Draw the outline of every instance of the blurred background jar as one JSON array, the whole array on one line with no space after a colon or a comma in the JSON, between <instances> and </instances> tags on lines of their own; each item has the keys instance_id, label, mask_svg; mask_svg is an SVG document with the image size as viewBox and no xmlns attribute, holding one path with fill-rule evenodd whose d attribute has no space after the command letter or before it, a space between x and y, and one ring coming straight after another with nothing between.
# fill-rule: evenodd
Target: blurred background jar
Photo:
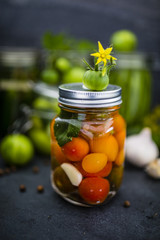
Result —
<instances>
[{"instance_id":1,"label":"blurred background jar","mask_svg":"<svg viewBox=\"0 0 160 240\"><path fill-rule=\"evenodd\" d=\"M54 87L48 87L46 84L42 83L36 83L30 82L30 87L32 90L32 100L30 104L29 105L25 104L24 103L19 106L19 116L9 128L9 133L12 134L18 134L16 133L24 134L29 137L31 141L36 152L41 155L45 156L49 156L50 154L50 123L53 117L55 117L59 110L57 102L58 92L56 88Z\"/></svg>"},{"instance_id":2,"label":"blurred background jar","mask_svg":"<svg viewBox=\"0 0 160 240\"><path fill-rule=\"evenodd\" d=\"M123 103L121 109L121 113L125 119L127 123L127 127L128 133L132 132L132 129L141 124L141 123L145 116L149 113L151 105L151 94L152 90L151 87L152 83L152 79L150 69L150 57L145 54L141 53L137 53L123 54L117 54L117 67L111 72L110 83L118 85L122 87L122 95Z\"/></svg>"},{"instance_id":3,"label":"blurred background jar","mask_svg":"<svg viewBox=\"0 0 160 240\"><path fill-rule=\"evenodd\" d=\"M25 134L30 138L37 153L48 156L50 155L50 123L52 119L56 116L59 111L58 102L57 100L58 96L58 92L57 88L53 87L48 87L46 84L42 83L36 83L36 84L32 82L33 83L29 83L32 85L33 97L32 102L30 105L24 104L21 105L20 109L21 117L15 121L13 125L12 126L12 132L17 131L21 133Z\"/></svg>"},{"instance_id":4,"label":"blurred background jar","mask_svg":"<svg viewBox=\"0 0 160 240\"><path fill-rule=\"evenodd\" d=\"M1 137L5 135L10 124L15 120L18 115L19 108L19 104L22 102L30 103L32 93L28 82L30 80L35 81L38 79L40 70L40 62L39 53L37 50L28 48L1 48L0 51L0 100L2 104L1 109L0 132Z\"/></svg>"}]
</instances>

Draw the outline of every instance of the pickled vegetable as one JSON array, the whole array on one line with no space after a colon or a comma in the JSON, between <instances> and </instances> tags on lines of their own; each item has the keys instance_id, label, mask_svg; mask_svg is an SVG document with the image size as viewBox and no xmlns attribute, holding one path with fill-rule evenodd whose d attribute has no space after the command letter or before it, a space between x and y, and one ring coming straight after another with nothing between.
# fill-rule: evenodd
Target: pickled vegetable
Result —
<instances>
[{"instance_id":1,"label":"pickled vegetable","mask_svg":"<svg viewBox=\"0 0 160 240\"><path fill-rule=\"evenodd\" d=\"M114 136L116 139L118 143L119 149L122 149L124 146L126 135L126 129L125 128L116 134L114 134Z\"/></svg>"},{"instance_id":2,"label":"pickled vegetable","mask_svg":"<svg viewBox=\"0 0 160 240\"><path fill-rule=\"evenodd\" d=\"M123 164L125 157L124 149L121 149L116 158L115 163L115 164L119 166Z\"/></svg>"},{"instance_id":3,"label":"pickled vegetable","mask_svg":"<svg viewBox=\"0 0 160 240\"><path fill-rule=\"evenodd\" d=\"M72 141L69 142L65 144L62 148L62 150L67 159L69 159L71 161L79 161L81 160L88 154L89 150L89 146L87 142L82 138L78 137L76 138L72 138Z\"/></svg>"},{"instance_id":4,"label":"pickled vegetable","mask_svg":"<svg viewBox=\"0 0 160 240\"><path fill-rule=\"evenodd\" d=\"M125 121L123 117L119 114L118 114L114 117L113 122L113 126L114 130L116 133L121 131L125 129L126 127Z\"/></svg>"},{"instance_id":5,"label":"pickled vegetable","mask_svg":"<svg viewBox=\"0 0 160 240\"><path fill-rule=\"evenodd\" d=\"M115 165L112 169L112 170L109 176L107 177L110 183L111 190L115 190L116 191L118 190L122 182L123 176L123 172L124 168L121 164L121 166L117 166Z\"/></svg>"},{"instance_id":6,"label":"pickled vegetable","mask_svg":"<svg viewBox=\"0 0 160 240\"><path fill-rule=\"evenodd\" d=\"M107 162L107 155L102 153L91 153L93 154L89 154L85 156L82 162L82 166L85 171L89 173L96 173L102 170L105 166Z\"/></svg>"},{"instance_id":7,"label":"pickled vegetable","mask_svg":"<svg viewBox=\"0 0 160 240\"><path fill-rule=\"evenodd\" d=\"M56 159L60 164L68 161L66 157L62 151L60 147L56 141L55 140L51 142L51 148L52 156L53 154Z\"/></svg>"},{"instance_id":8,"label":"pickled vegetable","mask_svg":"<svg viewBox=\"0 0 160 240\"><path fill-rule=\"evenodd\" d=\"M53 178L52 180L58 189L63 193L68 193L73 192L76 188L77 187L73 186L67 175L63 169L60 166L56 168L52 177Z\"/></svg>"},{"instance_id":9,"label":"pickled vegetable","mask_svg":"<svg viewBox=\"0 0 160 240\"><path fill-rule=\"evenodd\" d=\"M62 169L63 169L70 180L72 184L72 185L77 186L79 186L80 182L81 184L82 179L82 175L72 164L68 163L64 163L61 165Z\"/></svg>"},{"instance_id":10,"label":"pickled vegetable","mask_svg":"<svg viewBox=\"0 0 160 240\"><path fill-rule=\"evenodd\" d=\"M112 162L110 162L108 161L104 168L100 171L95 173L89 173L85 171L82 167L82 163L80 162L78 162L74 163L75 167L82 173L83 177L99 177L97 176L102 177L107 177L110 173L112 169Z\"/></svg>"},{"instance_id":11,"label":"pickled vegetable","mask_svg":"<svg viewBox=\"0 0 160 240\"><path fill-rule=\"evenodd\" d=\"M110 186L108 180L104 179L105 178L95 177L89 177L91 178L86 178L83 180L82 181L79 187L79 193L82 198L88 203L93 204L98 204L103 202L106 198L109 192Z\"/></svg>"},{"instance_id":12,"label":"pickled vegetable","mask_svg":"<svg viewBox=\"0 0 160 240\"><path fill-rule=\"evenodd\" d=\"M108 159L108 161L112 161L111 162L115 161L116 157L118 153L118 144L116 138L114 136L106 134L105 136L101 137L94 138L94 139L90 141L91 152L96 153L105 153L107 155Z\"/></svg>"},{"instance_id":13,"label":"pickled vegetable","mask_svg":"<svg viewBox=\"0 0 160 240\"><path fill-rule=\"evenodd\" d=\"M52 139L51 143L52 157L52 168L55 173L54 183L61 193L66 193L66 198L79 204L94 205L101 204L109 199L108 195L110 190L116 192L121 184L123 173L123 165L125 157L124 151L124 147L126 132L126 125L123 117L116 112L118 108L114 108L114 112L109 118L104 114L90 114L84 115L81 121L75 113L65 112L54 120L51 122L51 135Z\"/></svg>"}]
</instances>

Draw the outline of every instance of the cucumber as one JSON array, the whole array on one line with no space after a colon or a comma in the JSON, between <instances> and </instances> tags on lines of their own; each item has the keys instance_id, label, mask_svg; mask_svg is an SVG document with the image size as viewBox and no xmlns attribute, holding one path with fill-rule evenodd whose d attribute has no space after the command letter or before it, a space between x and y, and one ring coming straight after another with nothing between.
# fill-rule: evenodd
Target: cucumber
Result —
<instances>
[{"instance_id":1,"label":"cucumber","mask_svg":"<svg viewBox=\"0 0 160 240\"><path fill-rule=\"evenodd\" d=\"M119 70L111 72L110 83L118 85L123 88L122 89L122 97L123 103L121 107L120 112L125 119L127 123L128 126L132 126L132 125L140 123L143 118L148 112L150 108L151 96L151 77L149 71L144 69L117 69Z\"/></svg>"}]
</instances>

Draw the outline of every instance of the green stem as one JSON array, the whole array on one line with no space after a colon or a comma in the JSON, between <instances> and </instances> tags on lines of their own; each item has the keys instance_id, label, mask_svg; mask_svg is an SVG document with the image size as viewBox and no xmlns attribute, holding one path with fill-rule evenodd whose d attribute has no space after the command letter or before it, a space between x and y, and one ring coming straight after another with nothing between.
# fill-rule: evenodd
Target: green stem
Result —
<instances>
[{"instance_id":1,"label":"green stem","mask_svg":"<svg viewBox=\"0 0 160 240\"><path fill-rule=\"evenodd\" d=\"M98 64L96 64L97 60L95 56L94 60L95 64L95 71L96 71L100 70L98 68Z\"/></svg>"},{"instance_id":2,"label":"green stem","mask_svg":"<svg viewBox=\"0 0 160 240\"><path fill-rule=\"evenodd\" d=\"M87 65L89 69L93 71L94 70L87 61L83 58L83 62Z\"/></svg>"}]
</instances>

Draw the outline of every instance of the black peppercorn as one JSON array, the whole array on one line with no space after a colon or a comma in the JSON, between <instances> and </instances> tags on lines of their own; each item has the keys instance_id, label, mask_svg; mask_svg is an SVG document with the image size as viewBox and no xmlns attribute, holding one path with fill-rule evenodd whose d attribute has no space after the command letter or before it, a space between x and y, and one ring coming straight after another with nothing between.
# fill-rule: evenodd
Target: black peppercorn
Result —
<instances>
[{"instance_id":1,"label":"black peppercorn","mask_svg":"<svg viewBox=\"0 0 160 240\"><path fill-rule=\"evenodd\" d=\"M21 184L19 187L19 189L21 192L25 192L26 190L26 189L25 185Z\"/></svg>"},{"instance_id":2,"label":"black peppercorn","mask_svg":"<svg viewBox=\"0 0 160 240\"><path fill-rule=\"evenodd\" d=\"M12 165L10 168L12 172L16 172L17 169L16 166Z\"/></svg>"},{"instance_id":3,"label":"black peppercorn","mask_svg":"<svg viewBox=\"0 0 160 240\"><path fill-rule=\"evenodd\" d=\"M126 207L127 208L131 206L129 205L131 205L129 201L126 200L124 203L124 207Z\"/></svg>"},{"instance_id":4,"label":"black peppercorn","mask_svg":"<svg viewBox=\"0 0 160 240\"><path fill-rule=\"evenodd\" d=\"M10 168L5 168L4 172L7 174L10 174Z\"/></svg>"},{"instance_id":5,"label":"black peppercorn","mask_svg":"<svg viewBox=\"0 0 160 240\"><path fill-rule=\"evenodd\" d=\"M39 167L38 166L34 166L32 169L33 174L34 173L38 173L39 171Z\"/></svg>"},{"instance_id":6,"label":"black peppercorn","mask_svg":"<svg viewBox=\"0 0 160 240\"><path fill-rule=\"evenodd\" d=\"M37 186L37 190L40 194L41 193L44 191L44 187L42 185L38 185L40 186Z\"/></svg>"},{"instance_id":7,"label":"black peppercorn","mask_svg":"<svg viewBox=\"0 0 160 240\"><path fill-rule=\"evenodd\" d=\"M3 176L4 174L4 170L2 169L0 169L0 176Z\"/></svg>"}]
</instances>

